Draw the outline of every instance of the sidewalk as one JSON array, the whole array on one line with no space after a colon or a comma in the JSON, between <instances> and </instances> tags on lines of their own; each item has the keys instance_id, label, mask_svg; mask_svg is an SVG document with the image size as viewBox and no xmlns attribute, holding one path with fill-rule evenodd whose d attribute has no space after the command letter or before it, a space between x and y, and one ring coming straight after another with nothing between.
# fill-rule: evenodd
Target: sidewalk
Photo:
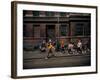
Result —
<instances>
[{"instance_id":1,"label":"sidewalk","mask_svg":"<svg viewBox=\"0 0 100 80\"><path fill-rule=\"evenodd\" d=\"M34 51L24 51L23 59L33 59L31 58L37 59L44 58L48 55L47 54L46 52ZM89 53L80 54L76 53L72 54L68 54L68 52L62 53L59 51L60 52L55 52L55 57L61 57L74 56L87 55L91 54Z\"/></svg>"}]
</instances>

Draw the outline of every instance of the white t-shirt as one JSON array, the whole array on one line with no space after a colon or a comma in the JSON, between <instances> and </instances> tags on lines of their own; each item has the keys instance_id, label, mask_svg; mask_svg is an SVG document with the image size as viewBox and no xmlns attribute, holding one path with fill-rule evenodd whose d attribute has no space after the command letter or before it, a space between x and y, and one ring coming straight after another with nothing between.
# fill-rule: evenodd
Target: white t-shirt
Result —
<instances>
[{"instance_id":1,"label":"white t-shirt","mask_svg":"<svg viewBox=\"0 0 100 80\"><path fill-rule=\"evenodd\" d=\"M69 44L68 47L68 49L72 49L73 48L73 44Z\"/></svg>"},{"instance_id":2,"label":"white t-shirt","mask_svg":"<svg viewBox=\"0 0 100 80\"><path fill-rule=\"evenodd\" d=\"M82 47L82 43L80 42L78 42L77 45L77 47Z\"/></svg>"}]
</instances>

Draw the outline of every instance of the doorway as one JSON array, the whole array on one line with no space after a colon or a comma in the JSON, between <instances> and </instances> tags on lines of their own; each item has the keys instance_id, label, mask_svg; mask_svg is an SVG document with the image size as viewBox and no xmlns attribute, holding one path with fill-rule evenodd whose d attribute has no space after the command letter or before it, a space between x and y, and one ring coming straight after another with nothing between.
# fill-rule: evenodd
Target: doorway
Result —
<instances>
[{"instance_id":1,"label":"doorway","mask_svg":"<svg viewBox=\"0 0 100 80\"><path fill-rule=\"evenodd\" d=\"M48 39L55 40L55 25L46 25L46 39L48 42Z\"/></svg>"}]
</instances>

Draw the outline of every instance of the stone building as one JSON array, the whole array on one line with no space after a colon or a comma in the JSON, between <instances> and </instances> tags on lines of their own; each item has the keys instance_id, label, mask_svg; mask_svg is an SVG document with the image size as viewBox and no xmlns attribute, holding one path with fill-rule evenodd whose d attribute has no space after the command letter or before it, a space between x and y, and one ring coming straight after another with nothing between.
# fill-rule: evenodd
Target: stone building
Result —
<instances>
[{"instance_id":1,"label":"stone building","mask_svg":"<svg viewBox=\"0 0 100 80\"><path fill-rule=\"evenodd\" d=\"M24 45L26 44L30 44L37 45L43 40L49 41L47 40L49 39L61 41L59 40L63 40L65 43L66 44L71 41L72 42L76 43L78 39L80 39L85 43L86 41L91 42L90 38L91 36L91 25L90 21L91 19L91 15L88 13L78 13L62 12L40 11L36 11L24 10L23 13L23 39Z\"/></svg>"}]
</instances>

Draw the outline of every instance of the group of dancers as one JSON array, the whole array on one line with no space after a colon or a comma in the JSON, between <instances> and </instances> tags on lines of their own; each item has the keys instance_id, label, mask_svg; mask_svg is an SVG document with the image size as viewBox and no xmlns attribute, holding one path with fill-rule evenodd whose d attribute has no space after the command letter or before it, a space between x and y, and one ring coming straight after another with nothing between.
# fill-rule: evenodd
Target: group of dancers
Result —
<instances>
[{"instance_id":1,"label":"group of dancers","mask_svg":"<svg viewBox=\"0 0 100 80\"><path fill-rule=\"evenodd\" d=\"M82 50L86 48L83 48L83 45L81 40L78 40L77 44L75 44L71 42L68 43L66 47L65 44L63 40L59 41L61 42L56 41L56 42L51 40L50 38L47 43L44 39L41 45L40 46L40 51L42 52L46 52L47 54L46 58L44 59L47 59L52 56L55 56L55 51L60 51L62 53L66 53L67 50L68 54L72 54L75 53L76 50L76 53L82 54Z\"/></svg>"}]
</instances>

